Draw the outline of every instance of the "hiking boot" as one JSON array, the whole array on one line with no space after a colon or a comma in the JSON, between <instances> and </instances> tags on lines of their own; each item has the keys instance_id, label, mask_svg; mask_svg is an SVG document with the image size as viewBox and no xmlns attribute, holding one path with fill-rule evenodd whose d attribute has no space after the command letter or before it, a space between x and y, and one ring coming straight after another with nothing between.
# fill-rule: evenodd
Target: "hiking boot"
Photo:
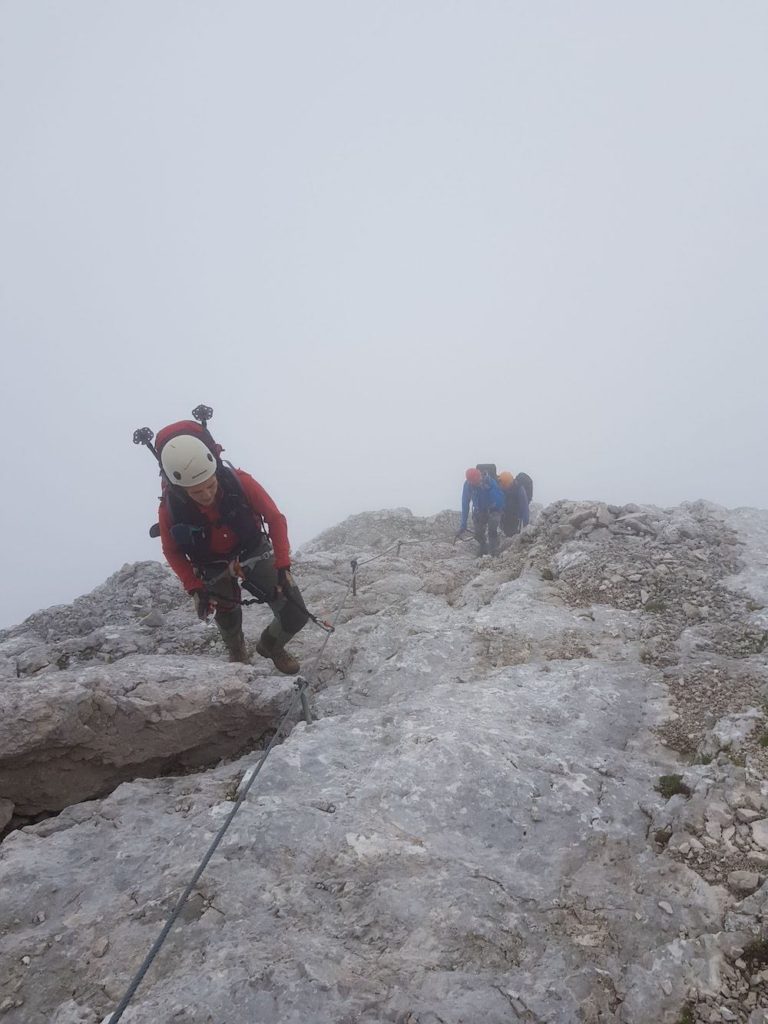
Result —
<instances>
[{"instance_id":1,"label":"hiking boot","mask_svg":"<svg viewBox=\"0 0 768 1024\"><path fill-rule=\"evenodd\" d=\"M293 675L297 674L300 669L300 663L294 656L283 648L275 651L271 657L276 669L284 674Z\"/></svg>"},{"instance_id":2,"label":"hiking boot","mask_svg":"<svg viewBox=\"0 0 768 1024\"><path fill-rule=\"evenodd\" d=\"M248 664L250 660L243 633L241 632L237 636L225 642L229 653L229 662Z\"/></svg>"},{"instance_id":3,"label":"hiking boot","mask_svg":"<svg viewBox=\"0 0 768 1024\"><path fill-rule=\"evenodd\" d=\"M272 660L277 670L285 674L293 675L298 673L300 668L299 661L283 648L275 649L274 641L269 634L263 633L259 641L256 646L256 651L260 656Z\"/></svg>"},{"instance_id":4,"label":"hiking boot","mask_svg":"<svg viewBox=\"0 0 768 1024\"><path fill-rule=\"evenodd\" d=\"M259 655L267 659L271 659L274 647L274 638L265 630L263 631L256 645L255 650Z\"/></svg>"}]
</instances>

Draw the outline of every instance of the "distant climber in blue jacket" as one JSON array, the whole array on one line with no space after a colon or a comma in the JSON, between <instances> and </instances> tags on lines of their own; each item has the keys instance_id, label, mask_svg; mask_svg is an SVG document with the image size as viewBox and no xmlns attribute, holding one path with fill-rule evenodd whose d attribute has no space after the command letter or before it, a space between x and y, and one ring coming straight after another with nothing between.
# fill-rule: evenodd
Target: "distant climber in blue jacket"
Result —
<instances>
[{"instance_id":1,"label":"distant climber in blue jacket","mask_svg":"<svg viewBox=\"0 0 768 1024\"><path fill-rule=\"evenodd\" d=\"M462 512L461 523L457 537L467 530L469 511L472 505L473 533L480 547L480 556L489 553L496 556L499 552L499 539L498 530L505 503L505 497L494 477L476 468L471 468L466 471L462 495Z\"/></svg>"}]
</instances>

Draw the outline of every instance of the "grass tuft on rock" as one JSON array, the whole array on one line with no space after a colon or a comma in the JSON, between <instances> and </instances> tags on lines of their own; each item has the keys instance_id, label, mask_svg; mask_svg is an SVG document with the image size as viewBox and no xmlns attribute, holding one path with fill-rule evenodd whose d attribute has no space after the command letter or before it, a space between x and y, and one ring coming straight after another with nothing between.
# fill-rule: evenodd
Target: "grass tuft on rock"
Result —
<instances>
[{"instance_id":1,"label":"grass tuft on rock","mask_svg":"<svg viewBox=\"0 0 768 1024\"><path fill-rule=\"evenodd\" d=\"M691 790L683 781L679 774L672 774L660 776L654 788L667 800L673 796L678 794L682 794L687 797L691 795Z\"/></svg>"},{"instance_id":2,"label":"grass tuft on rock","mask_svg":"<svg viewBox=\"0 0 768 1024\"><path fill-rule=\"evenodd\" d=\"M666 827L655 830L654 837L655 842L662 848L666 848L671 838L672 833L671 828Z\"/></svg>"},{"instance_id":3,"label":"grass tuft on rock","mask_svg":"<svg viewBox=\"0 0 768 1024\"><path fill-rule=\"evenodd\" d=\"M693 1003L687 1003L682 1010L679 1018L677 1024L695 1024L696 1019L695 1014L695 1009Z\"/></svg>"}]
</instances>

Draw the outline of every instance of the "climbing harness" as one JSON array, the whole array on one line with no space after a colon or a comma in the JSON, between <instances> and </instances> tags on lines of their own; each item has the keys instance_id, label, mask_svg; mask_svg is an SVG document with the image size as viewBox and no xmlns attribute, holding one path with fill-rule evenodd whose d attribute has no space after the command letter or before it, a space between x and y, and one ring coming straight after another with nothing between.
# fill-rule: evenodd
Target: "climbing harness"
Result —
<instances>
[{"instance_id":1,"label":"climbing harness","mask_svg":"<svg viewBox=\"0 0 768 1024\"><path fill-rule=\"evenodd\" d=\"M228 564L224 572L209 581L203 591L209 599L218 600L223 604L231 604L241 606L269 603L270 597L267 592L247 579L247 567L260 560L262 555L241 561L237 558ZM211 588L224 579L234 579L240 579L249 592L255 595L252 599L240 599L236 597L217 594ZM323 631L329 634L335 632L335 626L313 614L287 590L280 590L286 600L307 615L309 619Z\"/></svg>"}]
</instances>

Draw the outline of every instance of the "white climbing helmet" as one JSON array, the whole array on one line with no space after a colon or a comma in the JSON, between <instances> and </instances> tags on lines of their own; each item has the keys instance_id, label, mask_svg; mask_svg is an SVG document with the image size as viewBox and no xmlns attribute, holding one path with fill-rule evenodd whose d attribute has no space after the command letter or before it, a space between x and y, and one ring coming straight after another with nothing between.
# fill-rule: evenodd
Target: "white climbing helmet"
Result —
<instances>
[{"instance_id":1,"label":"white climbing helmet","mask_svg":"<svg viewBox=\"0 0 768 1024\"><path fill-rule=\"evenodd\" d=\"M216 473L217 465L216 458L203 441L189 434L182 434L170 439L162 448L160 459L163 470L169 481L183 487L192 487L207 481Z\"/></svg>"}]
</instances>

